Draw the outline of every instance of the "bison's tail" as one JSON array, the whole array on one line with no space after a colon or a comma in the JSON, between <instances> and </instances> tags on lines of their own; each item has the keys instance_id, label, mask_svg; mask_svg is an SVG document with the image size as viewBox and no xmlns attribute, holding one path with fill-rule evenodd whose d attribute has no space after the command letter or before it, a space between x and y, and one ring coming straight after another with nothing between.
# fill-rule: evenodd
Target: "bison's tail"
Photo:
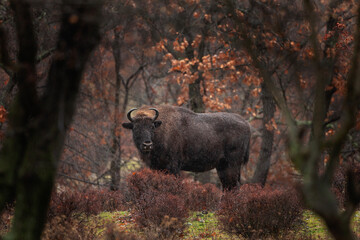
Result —
<instances>
[{"instance_id":1,"label":"bison's tail","mask_svg":"<svg viewBox=\"0 0 360 240\"><path fill-rule=\"evenodd\" d=\"M250 144L250 141L249 141L245 150L245 152L243 160L243 165L246 165L249 159Z\"/></svg>"}]
</instances>

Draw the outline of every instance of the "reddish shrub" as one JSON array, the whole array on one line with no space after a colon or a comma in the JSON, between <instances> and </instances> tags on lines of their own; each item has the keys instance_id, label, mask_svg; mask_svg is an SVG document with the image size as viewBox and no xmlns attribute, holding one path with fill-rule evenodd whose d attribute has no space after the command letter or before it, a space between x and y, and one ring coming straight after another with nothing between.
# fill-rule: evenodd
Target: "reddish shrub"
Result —
<instances>
[{"instance_id":1,"label":"reddish shrub","mask_svg":"<svg viewBox=\"0 0 360 240\"><path fill-rule=\"evenodd\" d=\"M155 191L150 191L141 196L141 197L133 207L133 213L135 216L135 221L141 229L146 229L145 233L148 239L176 239L185 228L185 222L188 216L188 208L186 208L184 199L178 196L167 193L158 193Z\"/></svg>"},{"instance_id":2,"label":"reddish shrub","mask_svg":"<svg viewBox=\"0 0 360 240\"><path fill-rule=\"evenodd\" d=\"M124 209L123 204L123 196L121 192L119 191L113 191L106 189L100 189L102 190L95 189L92 189L88 190L84 193L86 196L91 198L91 199L95 204L100 206L99 212L107 211L112 212L110 211L115 211Z\"/></svg>"},{"instance_id":3,"label":"reddish shrub","mask_svg":"<svg viewBox=\"0 0 360 240\"><path fill-rule=\"evenodd\" d=\"M131 205L137 203L138 199L140 199L142 195L150 192L163 193L168 193L174 195L179 195L184 196L186 192L185 187L180 178L178 178L173 175L167 174L162 171L156 171L148 169L144 169L138 172L134 172L126 178L127 184L127 190L125 193L125 200Z\"/></svg>"},{"instance_id":4,"label":"reddish shrub","mask_svg":"<svg viewBox=\"0 0 360 240\"><path fill-rule=\"evenodd\" d=\"M103 211L112 211L121 209L122 205L122 196L119 191L114 192L107 190L90 189L84 192L80 192L72 190L67 190L59 193L53 192L51 199L49 210L49 217L60 216L72 217L76 213L83 213L88 215L93 214L97 214Z\"/></svg>"},{"instance_id":5,"label":"reddish shrub","mask_svg":"<svg viewBox=\"0 0 360 240\"><path fill-rule=\"evenodd\" d=\"M112 211L121 209L122 196L119 191L115 192L103 189L89 189L83 192L67 189L65 191L59 192L53 192L51 199L48 215L48 220L43 234L42 239L70 239L99 239L99 229L103 227L105 223L101 218L93 217L90 220L83 217L83 214L89 215L96 214L103 211ZM78 213L81 217L77 217Z\"/></svg>"},{"instance_id":6,"label":"reddish shrub","mask_svg":"<svg viewBox=\"0 0 360 240\"><path fill-rule=\"evenodd\" d=\"M83 207L84 206L79 203L82 201L81 195L79 192L73 191L66 191L59 193L53 192L52 197L51 195L51 200L49 209L48 214L50 218L57 216L64 216L68 218L72 217L72 215L76 212L81 212Z\"/></svg>"},{"instance_id":7,"label":"reddish shrub","mask_svg":"<svg viewBox=\"0 0 360 240\"><path fill-rule=\"evenodd\" d=\"M135 172L128 176L127 181L127 186L128 188L125 194L125 200L131 205L136 204L143 194L149 194L149 192L164 193L168 193L185 199L186 204L192 211L211 210L217 209L222 193L214 184L205 184L205 185L192 181L174 176L161 171L155 171L148 169L144 169L138 172Z\"/></svg>"},{"instance_id":8,"label":"reddish shrub","mask_svg":"<svg viewBox=\"0 0 360 240\"><path fill-rule=\"evenodd\" d=\"M128 188L126 195L126 199L130 204L137 223L141 228L146 228L147 232L148 238L167 239L176 238L185 227L185 222L188 216L188 212L189 210L186 205L186 188L181 179L163 172L145 169L141 171L134 173L127 178Z\"/></svg>"},{"instance_id":9,"label":"reddish shrub","mask_svg":"<svg viewBox=\"0 0 360 240\"><path fill-rule=\"evenodd\" d=\"M185 221L188 216L188 210L185 204L185 200L178 196L167 193L158 193L153 195L149 194L143 195L142 199L139 199L138 203L135 207L136 212L136 216L135 221L142 227L147 227L153 225L160 226L163 221L165 216L170 218L175 218L181 221Z\"/></svg>"},{"instance_id":10,"label":"reddish shrub","mask_svg":"<svg viewBox=\"0 0 360 240\"><path fill-rule=\"evenodd\" d=\"M91 240L95 240L100 239L101 235L100 229L104 227L105 221L99 218L83 219L68 218L64 216L57 216L50 219L47 222L41 237L42 240L84 240L82 239Z\"/></svg>"},{"instance_id":11,"label":"reddish shrub","mask_svg":"<svg viewBox=\"0 0 360 240\"><path fill-rule=\"evenodd\" d=\"M108 224L104 237L105 240L142 240L143 238L133 233L126 232L123 230L118 229L115 224L110 224L109 226Z\"/></svg>"},{"instance_id":12,"label":"reddish shrub","mask_svg":"<svg viewBox=\"0 0 360 240\"><path fill-rule=\"evenodd\" d=\"M302 218L302 209L299 200L295 191L283 189L274 190L269 187L262 188L257 185L244 185L238 190L226 193L223 198L218 213L218 218L227 232L239 234L245 237L257 237L265 235L271 235L276 234L280 231L289 229Z\"/></svg>"},{"instance_id":13,"label":"reddish shrub","mask_svg":"<svg viewBox=\"0 0 360 240\"><path fill-rule=\"evenodd\" d=\"M186 198L186 202L190 209L190 210L194 211L198 211L207 210L212 211L217 209L221 199L222 191L214 185L209 183L204 185L196 182L191 182L187 181L186 183L185 181L187 191Z\"/></svg>"}]
</instances>

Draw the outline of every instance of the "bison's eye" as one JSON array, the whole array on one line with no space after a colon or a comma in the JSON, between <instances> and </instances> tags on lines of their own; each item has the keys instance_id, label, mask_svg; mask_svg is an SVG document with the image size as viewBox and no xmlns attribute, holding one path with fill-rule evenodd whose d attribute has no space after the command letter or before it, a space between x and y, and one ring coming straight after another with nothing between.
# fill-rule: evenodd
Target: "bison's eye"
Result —
<instances>
[{"instance_id":1,"label":"bison's eye","mask_svg":"<svg viewBox=\"0 0 360 240\"><path fill-rule=\"evenodd\" d=\"M134 131L138 131L139 130L139 126L134 125L132 130Z\"/></svg>"},{"instance_id":2,"label":"bison's eye","mask_svg":"<svg viewBox=\"0 0 360 240\"><path fill-rule=\"evenodd\" d=\"M159 121L154 121L153 125L156 129L157 128L162 124L162 121L161 121L157 120Z\"/></svg>"}]
</instances>

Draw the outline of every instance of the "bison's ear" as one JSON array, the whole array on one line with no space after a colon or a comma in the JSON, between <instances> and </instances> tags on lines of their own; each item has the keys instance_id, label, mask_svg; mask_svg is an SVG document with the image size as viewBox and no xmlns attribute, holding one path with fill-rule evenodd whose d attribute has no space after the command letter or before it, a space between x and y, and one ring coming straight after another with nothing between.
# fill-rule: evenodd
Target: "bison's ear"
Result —
<instances>
[{"instance_id":1,"label":"bison's ear","mask_svg":"<svg viewBox=\"0 0 360 240\"><path fill-rule=\"evenodd\" d=\"M161 121L157 120L159 121L154 121L154 124L155 128L159 127L162 123L162 121Z\"/></svg>"},{"instance_id":2,"label":"bison's ear","mask_svg":"<svg viewBox=\"0 0 360 240\"><path fill-rule=\"evenodd\" d=\"M127 129L133 129L133 123L123 123L122 126Z\"/></svg>"}]
</instances>

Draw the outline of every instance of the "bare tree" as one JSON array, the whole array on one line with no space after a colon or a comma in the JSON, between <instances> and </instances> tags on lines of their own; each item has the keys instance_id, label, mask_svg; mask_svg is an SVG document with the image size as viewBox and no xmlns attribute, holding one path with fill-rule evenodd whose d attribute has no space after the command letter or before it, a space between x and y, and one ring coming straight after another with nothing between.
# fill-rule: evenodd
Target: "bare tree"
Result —
<instances>
[{"instance_id":1,"label":"bare tree","mask_svg":"<svg viewBox=\"0 0 360 240\"><path fill-rule=\"evenodd\" d=\"M114 117L113 140L111 150L113 157L111 161L110 173L111 177L111 190L118 190L120 182L120 170L122 165L121 160L121 135L120 133L121 129L119 121L121 120L119 116L125 116L125 112L127 108L129 100L129 94L132 87L138 78L144 66L141 66L133 73L126 79L120 72L122 64L121 52L124 32L114 29L114 40L112 45L112 49L115 62L115 71L116 77L115 94ZM124 90L122 105L120 107L120 91L122 85Z\"/></svg>"}]
</instances>

